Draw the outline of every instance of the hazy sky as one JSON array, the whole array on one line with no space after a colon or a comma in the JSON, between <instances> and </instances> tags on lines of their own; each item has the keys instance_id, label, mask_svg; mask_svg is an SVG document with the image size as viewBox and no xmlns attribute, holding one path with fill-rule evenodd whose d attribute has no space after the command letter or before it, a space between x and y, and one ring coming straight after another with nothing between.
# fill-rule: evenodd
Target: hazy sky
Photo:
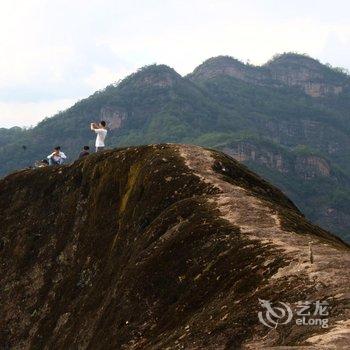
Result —
<instances>
[{"instance_id":1,"label":"hazy sky","mask_svg":"<svg viewBox=\"0 0 350 350\"><path fill-rule=\"evenodd\" d=\"M225 54L256 64L263 64L276 53L295 51L308 54L332 65L350 68L350 1L343 0L295 0L291 1L271 0L138 0L0 0L0 127L35 125L38 121L68 107L78 100L124 77L143 65L154 63L164 63L174 68L181 74L187 74L208 57Z\"/></svg>"}]
</instances>

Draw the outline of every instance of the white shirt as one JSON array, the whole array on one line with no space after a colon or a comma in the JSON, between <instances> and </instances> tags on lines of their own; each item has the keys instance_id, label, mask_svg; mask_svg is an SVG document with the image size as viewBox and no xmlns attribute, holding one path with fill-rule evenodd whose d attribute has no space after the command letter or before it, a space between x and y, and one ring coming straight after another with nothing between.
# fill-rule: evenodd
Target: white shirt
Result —
<instances>
[{"instance_id":1,"label":"white shirt","mask_svg":"<svg viewBox=\"0 0 350 350\"><path fill-rule=\"evenodd\" d=\"M63 153L65 152L60 151L58 156L57 154L56 156L55 152L54 152L46 157L49 159L52 157L53 157L53 158L56 162L60 162L61 163L63 159L65 159L68 157Z\"/></svg>"},{"instance_id":2,"label":"white shirt","mask_svg":"<svg viewBox=\"0 0 350 350\"><path fill-rule=\"evenodd\" d=\"M95 145L97 147L105 147L105 142L104 142L106 137L107 131L106 129L95 129L93 130L97 133Z\"/></svg>"}]
</instances>

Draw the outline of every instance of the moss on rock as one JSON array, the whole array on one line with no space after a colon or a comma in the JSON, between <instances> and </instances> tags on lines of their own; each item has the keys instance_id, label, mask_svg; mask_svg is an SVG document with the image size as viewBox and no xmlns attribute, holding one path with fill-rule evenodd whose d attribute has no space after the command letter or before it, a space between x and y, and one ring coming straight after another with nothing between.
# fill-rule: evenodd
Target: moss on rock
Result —
<instances>
[{"instance_id":1,"label":"moss on rock","mask_svg":"<svg viewBox=\"0 0 350 350\"><path fill-rule=\"evenodd\" d=\"M185 161L178 145L151 145L108 151L89 156L68 166L28 170L13 174L0 181L0 201L1 241L0 270L2 278L1 298L0 343L2 348L63 349L75 348L94 349L238 348L256 336L263 338L268 330L263 329L257 318L258 299L287 300L292 302L309 297L317 289L304 275L293 275L273 281L273 276L291 264L293 257L284 254L280 247L245 234L239 224L235 225L223 217L214 199L223 192L218 186L200 177ZM219 152L214 152L213 172L230 186L237 186L283 215L282 220L285 230L310 235L348 253L348 247L333 236L307 223L299 211L282 193L236 162ZM290 336L294 329L291 325L280 329L279 344L299 344L311 332L296 336Z\"/></svg>"}]
</instances>

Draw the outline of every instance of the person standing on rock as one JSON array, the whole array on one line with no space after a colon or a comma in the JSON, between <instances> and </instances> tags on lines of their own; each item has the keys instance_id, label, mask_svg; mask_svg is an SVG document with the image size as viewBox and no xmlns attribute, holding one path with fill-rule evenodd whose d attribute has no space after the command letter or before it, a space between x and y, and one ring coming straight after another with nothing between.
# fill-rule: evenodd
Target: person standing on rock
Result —
<instances>
[{"instance_id":1,"label":"person standing on rock","mask_svg":"<svg viewBox=\"0 0 350 350\"><path fill-rule=\"evenodd\" d=\"M95 148L96 146L96 152L98 152L104 150L105 146L105 139L107 134L106 123L105 121L101 121L99 124L95 123L91 123L91 127L90 125L91 130L95 132L97 134L96 137Z\"/></svg>"}]
</instances>

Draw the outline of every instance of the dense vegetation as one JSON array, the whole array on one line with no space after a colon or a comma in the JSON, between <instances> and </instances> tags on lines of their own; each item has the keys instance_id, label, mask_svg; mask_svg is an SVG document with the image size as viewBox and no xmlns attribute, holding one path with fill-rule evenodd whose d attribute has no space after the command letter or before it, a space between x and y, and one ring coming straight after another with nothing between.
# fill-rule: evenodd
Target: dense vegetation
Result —
<instances>
[{"instance_id":1,"label":"dense vegetation","mask_svg":"<svg viewBox=\"0 0 350 350\"><path fill-rule=\"evenodd\" d=\"M41 122L31 130L11 129L0 129L0 175L31 165L34 161L46 156L54 145L61 145L72 161L76 158L81 147L86 143L93 147L94 137L89 128L89 122L104 118L112 126L108 136L108 147L114 147L164 142L192 143L219 149L234 155L240 150L249 166L285 191L309 218L343 237L349 237L350 225L350 80L346 72L323 65L307 56L288 54L278 56L262 67L246 65L229 57L220 57L211 59L201 65L190 76L182 77L169 67L162 65L155 65L144 67L116 85L112 85L79 102L69 109ZM325 93L321 96L310 96L305 89L316 83ZM341 87L341 92L331 93L337 87Z\"/></svg>"}]
</instances>

